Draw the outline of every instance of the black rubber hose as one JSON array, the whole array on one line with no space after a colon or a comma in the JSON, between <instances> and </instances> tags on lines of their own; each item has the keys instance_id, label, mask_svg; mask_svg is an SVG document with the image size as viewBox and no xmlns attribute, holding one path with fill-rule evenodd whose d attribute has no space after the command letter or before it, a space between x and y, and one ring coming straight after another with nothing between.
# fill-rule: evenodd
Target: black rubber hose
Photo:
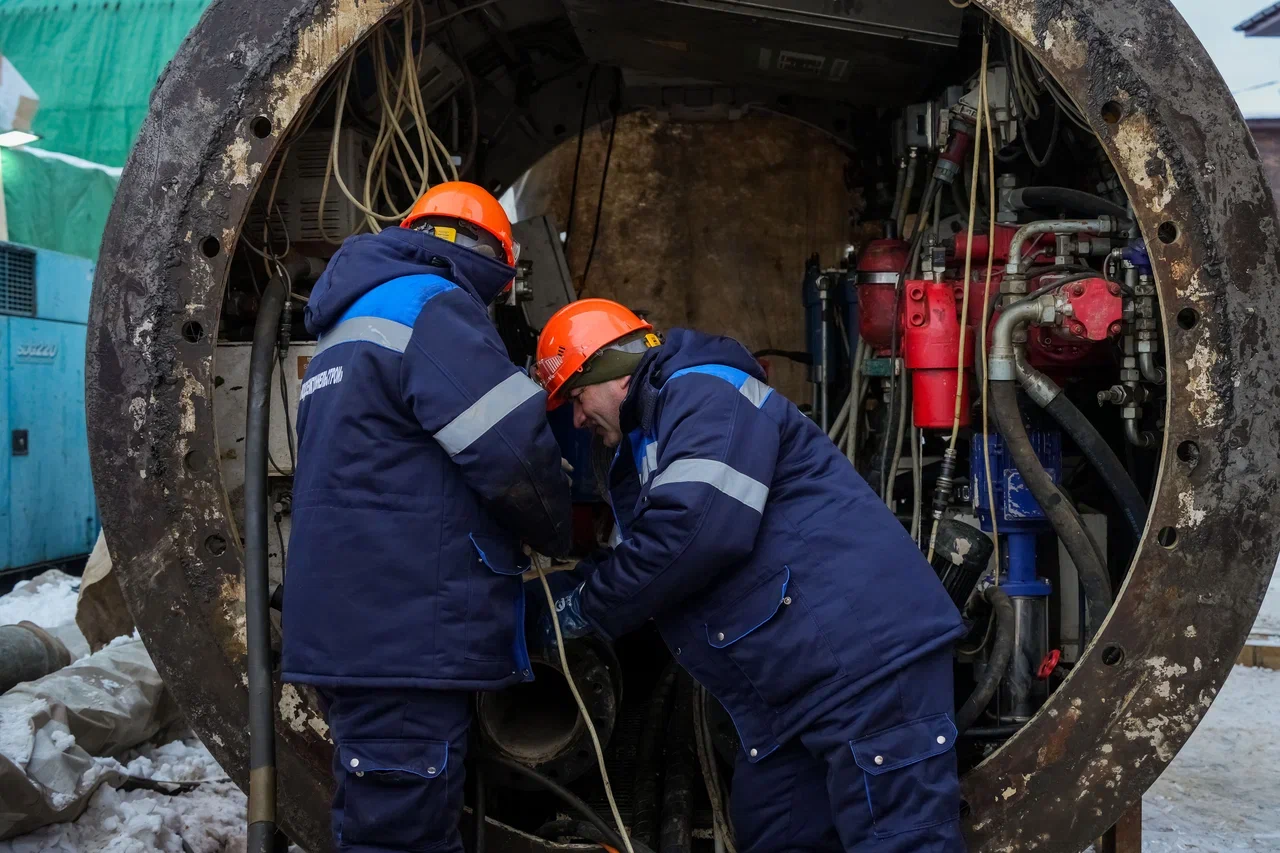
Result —
<instances>
[{"instance_id":1,"label":"black rubber hose","mask_svg":"<svg viewBox=\"0 0 1280 853\"><path fill-rule=\"evenodd\" d=\"M249 701L250 770L247 853L272 853L276 831L275 739L269 610L271 594L268 561L268 443L271 384L282 309L288 294L286 281L278 274L270 279L260 300L251 350L245 448L245 574L247 669Z\"/></svg>"},{"instance_id":2,"label":"black rubber hose","mask_svg":"<svg viewBox=\"0 0 1280 853\"><path fill-rule=\"evenodd\" d=\"M632 837L652 847L658 843L659 797L663 773L662 762L666 740L665 736L673 702L673 687L680 668L673 660L661 675L649 701L637 748L637 765L632 826Z\"/></svg>"},{"instance_id":3,"label":"black rubber hose","mask_svg":"<svg viewBox=\"0 0 1280 853\"><path fill-rule=\"evenodd\" d=\"M1088 217L1107 216L1122 221L1130 220L1131 216L1126 209L1108 200L1086 192L1060 187L1045 186L1021 188L1013 191L1010 199L1014 208L1053 210L1059 210Z\"/></svg>"},{"instance_id":4,"label":"black rubber hose","mask_svg":"<svg viewBox=\"0 0 1280 853\"><path fill-rule=\"evenodd\" d=\"M477 763L473 770L475 778L475 794L474 817L475 822L474 835L473 853L486 853L486 816L487 811L486 792L486 782L481 764Z\"/></svg>"},{"instance_id":5,"label":"black rubber hose","mask_svg":"<svg viewBox=\"0 0 1280 853\"><path fill-rule=\"evenodd\" d=\"M991 380L990 385L993 408L997 424L1016 467L1033 496L1047 517L1075 565L1088 602L1088 612L1091 628L1096 631L1105 619L1112 603L1110 581L1106 568L1078 514L1064 497L1036 456L1025 428L1018 405L1016 381L1008 380Z\"/></svg>"},{"instance_id":6,"label":"black rubber hose","mask_svg":"<svg viewBox=\"0 0 1280 853\"><path fill-rule=\"evenodd\" d=\"M1141 537L1146 523L1148 511L1146 503L1133 480L1116 454L1097 429L1063 393L1054 398L1045 409L1080 448L1119 505L1135 537Z\"/></svg>"},{"instance_id":7,"label":"black rubber hose","mask_svg":"<svg viewBox=\"0 0 1280 853\"><path fill-rule=\"evenodd\" d=\"M485 754L484 759L532 781L557 796L579 813L593 826L601 832L608 845L619 851L626 851L626 845L615 829L608 824L600 815L585 802L570 791L542 774L526 766L496 754ZM636 853L653 853L650 847L632 838L632 846Z\"/></svg>"},{"instance_id":8,"label":"black rubber hose","mask_svg":"<svg viewBox=\"0 0 1280 853\"><path fill-rule=\"evenodd\" d=\"M978 718L991 700L1004 676L1014 651L1016 614L1011 598L998 586L990 586L985 593L985 598L993 609L996 622L995 640L982 677L970 696L957 712L955 721L958 732L963 735Z\"/></svg>"},{"instance_id":9,"label":"black rubber hose","mask_svg":"<svg viewBox=\"0 0 1280 853\"><path fill-rule=\"evenodd\" d=\"M696 761L693 745L693 692L696 686L690 677L680 679L667 732L668 747L665 773L659 853L690 853L692 844L692 806Z\"/></svg>"}]
</instances>

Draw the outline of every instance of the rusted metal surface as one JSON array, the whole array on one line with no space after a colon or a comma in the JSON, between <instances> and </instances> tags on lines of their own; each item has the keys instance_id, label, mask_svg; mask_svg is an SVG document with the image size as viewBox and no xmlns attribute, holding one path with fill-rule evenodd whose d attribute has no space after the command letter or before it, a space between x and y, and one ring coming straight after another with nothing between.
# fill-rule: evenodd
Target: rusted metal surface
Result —
<instances>
[{"instance_id":1,"label":"rusted metal surface","mask_svg":"<svg viewBox=\"0 0 1280 853\"><path fill-rule=\"evenodd\" d=\"M1025 43L1067 88L1101 136L1133 202L1150 247L1160 292L1170 371L1166 447L1149 528L1110 618L1067 681L1026 729L965 779L974 850L1077 850L1116 821L1165 766L1204 714L1245 640L1277 551L1279 352L1276 211L1252 142L1229 94L1203 50L1166 0L976 0ZM242 556L218 469L211 398L214 346L229 258L251 195L283 134L349 48L391 11L395 0L220 0L211 6L158 85L149 118L125 170L101 253L88 330L87 402L95 483L128 602L155 661L201 738L242 785L247 753ZM308 692L285 688L279 695L280 816L285 830L308 850L328 850L329 743ZM551 145L511 138L492 153L491 177L500 182L516 176ZM271 121L265 138L253 132L259 115Z\"/></svg>"}]
</instances>

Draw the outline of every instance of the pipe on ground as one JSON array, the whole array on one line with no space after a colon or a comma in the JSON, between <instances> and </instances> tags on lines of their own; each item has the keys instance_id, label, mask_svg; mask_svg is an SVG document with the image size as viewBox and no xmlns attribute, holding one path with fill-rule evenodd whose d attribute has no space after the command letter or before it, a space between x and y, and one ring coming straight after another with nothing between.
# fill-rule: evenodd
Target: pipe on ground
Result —
<instances>
[{"instance_id":1,"label":"pipe on ground","mask_svg":"<svg viewBox=\"0 0 1280 853\"><path fill-rule=\"evenodd\" d=\"M62 642L31 622L24 621L14 625L0 626L0 695L18 684L33 681L69 665L71 661L70 653Z\"/></svg>"}]
</instances>

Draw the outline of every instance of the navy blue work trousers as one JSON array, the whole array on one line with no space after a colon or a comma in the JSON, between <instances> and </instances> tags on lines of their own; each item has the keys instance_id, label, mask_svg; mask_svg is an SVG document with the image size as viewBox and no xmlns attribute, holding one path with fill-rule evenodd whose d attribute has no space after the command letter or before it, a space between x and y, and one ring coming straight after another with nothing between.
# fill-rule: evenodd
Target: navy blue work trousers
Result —
<instances>
[{"instance_id":1,"label":"navy blue work trousers","mask_svg":"<svg viewBox=\"0 0 1280 853\"><path fill-rule=\"evenodd\" d=\"M949 650L906 668L850 705L840 707L807 727L803 733L753 765L740 754L735 771L730 809L740 853L966 853L959 820L960 800L955 741L952 659Z\"/></svg>"},{"instance_id":2,"label":"navy blue work trousers","mask_svg":"<svg viewBox=\"0 0 1280 853\"><path fill-rule=\"evenodd\" d=\"M336 788L332 805L332 826L335 848L343 853L464 853L459 826L464 797L465 763L473 693L416 689L328 688L320 691L335 747L333 765Z\"/></svg>"}]
</instances>

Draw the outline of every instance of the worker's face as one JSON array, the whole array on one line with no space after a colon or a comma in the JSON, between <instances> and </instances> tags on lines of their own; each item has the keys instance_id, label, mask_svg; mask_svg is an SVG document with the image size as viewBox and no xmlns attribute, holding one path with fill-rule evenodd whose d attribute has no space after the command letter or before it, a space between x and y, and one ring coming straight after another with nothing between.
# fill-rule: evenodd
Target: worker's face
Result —
<instances>
[{"instance_id":1,"label":"worker's face","mask_svg":"<svg viewBox=\"0 0 1280 853\"><path fill-rule=\"evenodd\" d=\"M631 377L627 376L606 382L577 388L570 392L574 415L574 426L580 429L590 429L608 447L617 447L621 440L620 408L627 394Z\"/></svg>"}]
</instances>

